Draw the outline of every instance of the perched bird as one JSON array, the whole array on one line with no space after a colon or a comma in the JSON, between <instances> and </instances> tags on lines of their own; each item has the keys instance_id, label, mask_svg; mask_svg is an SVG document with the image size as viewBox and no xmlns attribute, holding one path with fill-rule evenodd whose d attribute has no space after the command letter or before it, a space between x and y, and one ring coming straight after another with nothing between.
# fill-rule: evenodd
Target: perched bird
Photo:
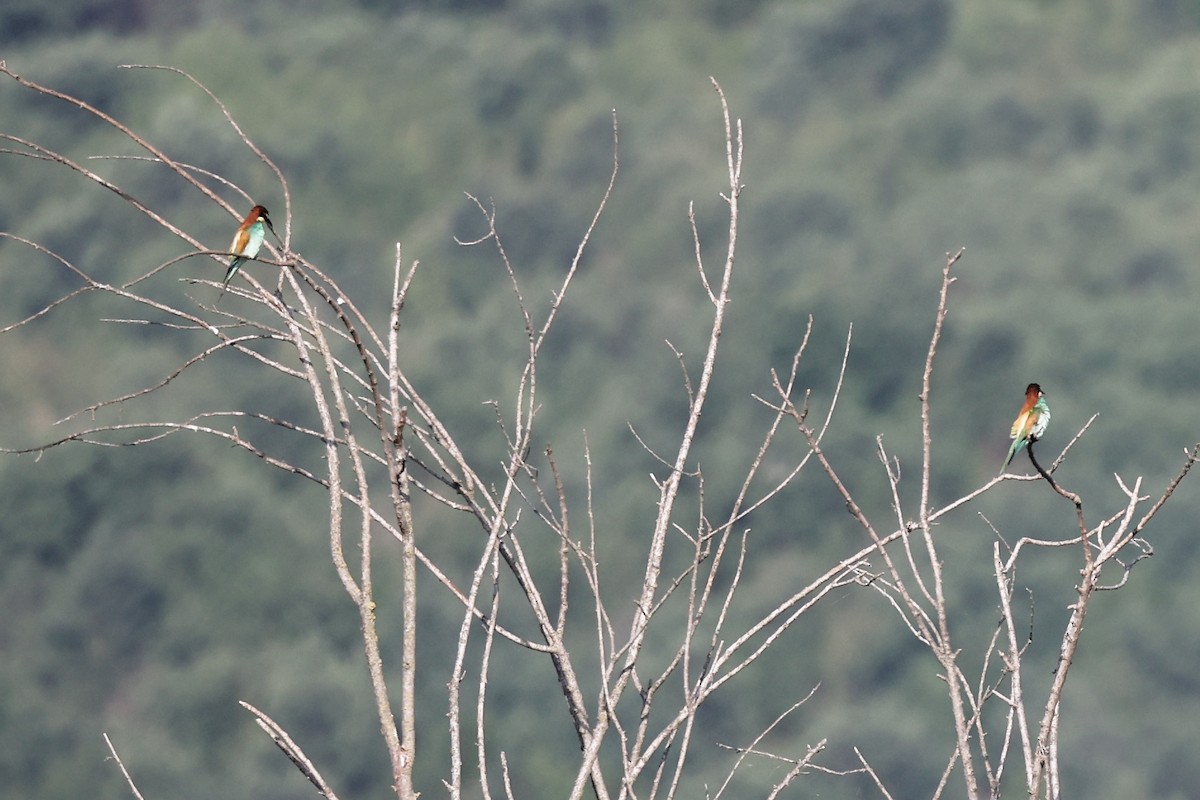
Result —
<instances>
[{"instance_id":1,"label":"perched bird","mask_svg":"<svg viewBox=\"0 0 1200 800\"><path fill-rule=\"evenodd\" d=\"M255 205L238 228L229 249L232 254L223 282L222 296L229 282L244 262L257 256L265 239L265 230L268 228L275 234L267 209L261 205Z\"/></svg>"},{"instance_id":2,"label":"perched bird","mask_svg":"<svg viewBox=\"0 0 1200 800\"><path fill-rule=\"evenodd\" d=\"M1002 475L1017 451L1042 437L1050 420L1050 412L1043 392L1038 384L1030 383L1026 390L1024 403L1011 428L1010 437L1014 440L1003 463L1001 470Z\"/></svg>"}]
</instances>

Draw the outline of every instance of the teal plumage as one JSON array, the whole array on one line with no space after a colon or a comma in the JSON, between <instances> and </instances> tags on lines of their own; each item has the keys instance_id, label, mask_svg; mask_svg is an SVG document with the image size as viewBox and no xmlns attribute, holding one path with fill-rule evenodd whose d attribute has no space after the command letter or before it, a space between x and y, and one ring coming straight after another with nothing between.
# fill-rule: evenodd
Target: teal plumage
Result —
<instances>
[{"instance_id":1,"label":"teal plumage","mask_svg":"<svg viewBox=\"0 0 1200 800\"><path fill-rule=\"evenodd\" d=\"M1027 386L1025 401L1011 428L1010 437L1014 440L1002 465L1001 475L1008 466L1014 456L1020 449L1041 438L1047 428L1050 418L1050 411L1044 394L1038 384L1032 383Z\"/></svg>"},{"instance_id":2,"label":"teal plumage","mask_svg":"<svg viewBox=\"0 0 1200 800\"><path fill-rule=\"evenodd\" d=\"M261 205L255 205L239 227L230 246L231 259L223 281L222 295L230 281L245 262L256 257L265 239L266 228L274 231L267 209Z\"/></svg>"}]
</instances>

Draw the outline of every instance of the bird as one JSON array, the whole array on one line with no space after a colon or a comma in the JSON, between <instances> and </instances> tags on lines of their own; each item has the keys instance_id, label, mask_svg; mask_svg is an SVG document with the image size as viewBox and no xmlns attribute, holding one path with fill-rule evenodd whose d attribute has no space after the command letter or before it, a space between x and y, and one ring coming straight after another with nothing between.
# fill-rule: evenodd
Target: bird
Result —
<instances>
[{"instance_id":1,"label":"bird","mask_svg":"<svg viewBox=\"0 0 1200 800\"><path fill-rule=\"evenodd\" d=\"M1039 384L1031 382L1026 389L1024 403L1011 428L1010 437L1014 440L1002 465L1001 475L1008 466L1015 454L1022 448L1041 438L1047 428L1050 418L1050 411L1044 394Z\"/></svg>"},{"instance_id":2,"label":"bird","mask_svg":"<svg viewBox=\"0 0 1200 800\"><path fill-rule=\"evenodd\" d=\"M228 268L223 280L222 291L223 295L229 283L244 262L257 256L265 239L265 230L270 229L273 235L275 232L267 209L261 205L255 205L237 229L229 249L231 255Z\"/></svg>"}]
</instances>

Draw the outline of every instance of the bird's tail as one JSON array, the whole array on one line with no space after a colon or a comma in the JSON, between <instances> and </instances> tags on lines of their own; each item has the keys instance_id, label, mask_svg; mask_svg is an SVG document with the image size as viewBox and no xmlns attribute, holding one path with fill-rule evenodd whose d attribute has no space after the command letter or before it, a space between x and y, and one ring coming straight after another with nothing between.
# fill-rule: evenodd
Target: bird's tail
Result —
<instances>
[{"instance_id":1,"label":"bird's tail","mask_svg":"<svg viewBox=\"0 0 1200 800\"><path fill-rule=\"evenodd\" d=\"M224 277L221 292L218 299L222 298L226 291L229 283L241 266L245 259L241 258L235 258L230 264Z\"/></svg>"},{"instance_id":2,"label":"bird's tail","mask_svg":"<svg viewBox=\"0 0 1200 800\"><path fill-rule=\"evenodd\" d=\"M1025 442L1025 440L1021 438L1016 438L1013 442L1002 465L999 474L1003 474L1007 468L1015 454Z\"/></svg>"}]
</instances>

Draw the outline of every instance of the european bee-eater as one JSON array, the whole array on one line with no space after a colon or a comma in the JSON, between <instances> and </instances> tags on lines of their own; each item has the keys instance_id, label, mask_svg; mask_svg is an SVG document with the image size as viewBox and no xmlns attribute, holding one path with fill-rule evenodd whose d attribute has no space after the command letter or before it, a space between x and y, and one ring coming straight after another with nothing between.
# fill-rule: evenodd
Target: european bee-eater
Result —
<instances>
[{"instance_id":1,"label":"european bee-eater","mask_svg":"<svg viewBox=\"0 0 1200 800\"><path fill-rule=\"evenodd\" d=\"M222 295L229 282L244 262L257 256L265 239L265 230L269 228L274 235L275 233L267 209L261 205L255 205L238 228L229 249L232 254L223 282Z\"/></svg>"},{"instance_id":2,"label":"european bee-eater","mask_svg":"<svg viewBox=\"0 0 1200 800\"><path fill-rule=\"evenodd\" d=\"M1014 439L1001 469L1002 475L1014 456L1020 449L1041 438L1047 428L1050 418L1050 411L1044 394L1038 384L1030 383L1026 390L1024 403L1011 428L1010 437Z\"/></svg>"}]
</instances>

